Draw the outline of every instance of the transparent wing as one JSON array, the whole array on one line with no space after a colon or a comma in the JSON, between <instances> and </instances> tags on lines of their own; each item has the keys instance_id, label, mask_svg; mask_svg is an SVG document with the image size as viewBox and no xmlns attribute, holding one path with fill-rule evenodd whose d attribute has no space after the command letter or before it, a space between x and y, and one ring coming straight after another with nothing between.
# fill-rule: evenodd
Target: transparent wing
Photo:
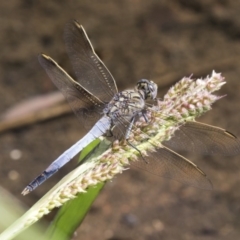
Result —
<instances>
[{"instance_id":1,"label":"transparent wing","mask_svg":"<svg viewBox=\"0 0 240 240\"><path fill-rule=\"evenodd\" d=\"M86 90L78 83L69 76L53 59L43 54L38 56L39 61L42 67L43 67L50 78L57 87L63 94L69 103L72 109L77 116L82 122L87 129L89 129L100 119L101 115L104 105L101 101Z\"/></svg>"},{"instance_id":2,"label":"transparent wing","mask_svg":"<svg viewBox=\"0 0 240 240\"><path fill-rule=\"evenodd\" d=\"M138 168L142 169L151 173L158 176L172 179L182 183L186 185L197 187L203 189L212 189L212 184L203 171L199 169L196 165L187 159L180 155L174 152L167 148L163 147L156 150L156 152L150 152L147 157L145 157L146 162L141 159L137 161L132 163L132 165Z\"/></svg>"},{"instance_id":3,"label":"transparent wing","mask_svg":"<svg viewBox=\"0 0 240 240\"><path fill-rule=\"evenodd\" d=\"M163 145L168 147L177 151L184 150L196 152L204 154L212 154L231 155L235 155L240 153L240 141L232 134L228 132L224 129L209 125L197 122L188 122L182 126L181 126L179 130L175 132L174 136L168 141L163 142Z\"/></svg>"},{"instance_id":4,"label":"transparent wing","mask_svg":"<svg viewBox=\"0 0 240 240\"><path fill-rule=\"evenodd\" d=\"M66 25L64 33L64 37L68 54L78 81L80 84L82 86L99 99L103 102L108 103L117 92L117 87L115 81L113 77L107 68L94 51L93 47L84 29L76 20Z\"/></svg>"}]
</instances>

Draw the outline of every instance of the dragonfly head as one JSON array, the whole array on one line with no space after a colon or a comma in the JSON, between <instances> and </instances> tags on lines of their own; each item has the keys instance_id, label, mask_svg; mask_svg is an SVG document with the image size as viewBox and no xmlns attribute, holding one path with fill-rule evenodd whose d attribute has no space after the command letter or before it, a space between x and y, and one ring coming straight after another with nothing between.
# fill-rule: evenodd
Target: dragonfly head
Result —
<instances>
[{"instance_id":1,"label":"dragonfly head","mask_svg":"<svg viewBox=\"0 0 240 240\"><path fill-rule=\"evenodd\" d=\"M146 99L155 99L157 95L158 86L152 81L146 79L142 79L137 82L137 87L138 91L139 91L143 92L145 100Z\"/></svg>"}]
</instances>

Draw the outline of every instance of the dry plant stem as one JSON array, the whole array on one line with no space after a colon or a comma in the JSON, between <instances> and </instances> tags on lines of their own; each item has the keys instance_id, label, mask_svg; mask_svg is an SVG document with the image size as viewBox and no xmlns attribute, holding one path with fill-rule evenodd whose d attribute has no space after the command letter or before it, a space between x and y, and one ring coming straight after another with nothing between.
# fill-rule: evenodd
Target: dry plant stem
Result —
<instances>
[{"instance_id":1,"label":"dry plant stem","mask_svg":"<svg viewBox=\"0 0 240 240\"><path fill-rule=\"evenodd\" d=\"M60 116L67 114L71 112L71 108L66 104L61 104L59 105L53 106L46 109L39 110L38 112L29 113L23 116L20 116L16 118L12 118L11 120L4 120L0 121L0 133L10 130L22 127L28 125L38 122L48 120L48 119Z\"/></svg>"},{"instance_id":2,"label":"dry plant stem","mask_svg":"<svg viewBox=\"0 0 240 240\"><path fill-rule=\"evenodd\" d=\"M212 103L221 98L211 93L218 90L225 84L223 77L213 71L211 76L204 79L200 79L194 80L189 77L184 78L172 87L164 97L162 101L158 100L157 105L147 109L148 124L142 117L135 125L130 137L131 141L140 151L143 156L147 156L148 152L156 151L155 149L162 146L161 142L170 139L178 128L187 121L193 121L199 116L211 109ZM26 228L56 207L60 206L71 199L75 198L77 194L85 192L89 186L93 186L100 182L106 181L113 178L117 174L123 172L132 161L137 161L139 157L139 152L123 142L113 142L112 147L97 157L93 157L70 173L55 187L48 193L25 214L19 221L23 228ZM15 225L19 230L19 225Z\"/></svg>"}]
</instances>

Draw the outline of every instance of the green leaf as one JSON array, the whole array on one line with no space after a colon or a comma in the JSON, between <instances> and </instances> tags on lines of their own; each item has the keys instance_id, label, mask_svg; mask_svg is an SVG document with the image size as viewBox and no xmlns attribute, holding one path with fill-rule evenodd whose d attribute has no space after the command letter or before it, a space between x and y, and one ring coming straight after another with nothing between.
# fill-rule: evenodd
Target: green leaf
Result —
<instances>
[{"instance_id":1,"label":"green leaf","mask_svg":"<svg viewBox=\"0 0 240 240\"><path fill-rule=\"evenodd\" d=\"M103 187L105 183L101 183L97 185L89 188L86 193L81 193L74 199L66 203L58 212L53 221L46 234L46 239L57 240L63 240L70 239L83 220L90 208L92 204L96 198ZM97 139L87 146L81 153L79 160L79 162L88 161L86 160L94 154L94 151L97 147L98 149L102 147L102 151L105 151L108 146L106 143L102 145L100 144L100 140Z\"/></svg>"},{"instance_id":2,"label":"green leaf","mask_svg":"<svg viewBox=\"0 0 240 240\"><path fill-rule=\"evenodd\" d=\"M25 207L16 197L6 190L1 187L0 188L0 219L0 232L8 227L26 211ZM42 233L46 227L47 226L45 223L41 222L41 224L39 223L33 226L25 231L19 235L17 239L20 240L31 239L38 240L42 239ZM12 239L11 234L1 234L0 238L1 240ZM14 229L13 231L10 232L14 232Z\"/></svg>"}]
</instances>

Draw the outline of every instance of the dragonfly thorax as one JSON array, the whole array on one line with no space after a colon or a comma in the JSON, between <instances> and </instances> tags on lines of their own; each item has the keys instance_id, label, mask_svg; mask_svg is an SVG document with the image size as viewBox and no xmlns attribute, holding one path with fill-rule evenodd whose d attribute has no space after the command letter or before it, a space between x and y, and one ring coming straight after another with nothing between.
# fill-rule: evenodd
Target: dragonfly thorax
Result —
<instances>
[{"instance_id":1,"label":"dragonfly thorax","mask_svg":"<svg viewBox=\"0 0 240 240\"><path fill-rule=\"evenodd\" d=\"M132 90L126 90L116 94L113 98L108 104L106 108L104 109L104 113L114 121L112 122L117 122L120 118L124 118L124 120L130 121L132 118L142 111L145 107L145 101L142 97L142 95L138 92L140 91Z\"/></svg>"}]
</instances>

